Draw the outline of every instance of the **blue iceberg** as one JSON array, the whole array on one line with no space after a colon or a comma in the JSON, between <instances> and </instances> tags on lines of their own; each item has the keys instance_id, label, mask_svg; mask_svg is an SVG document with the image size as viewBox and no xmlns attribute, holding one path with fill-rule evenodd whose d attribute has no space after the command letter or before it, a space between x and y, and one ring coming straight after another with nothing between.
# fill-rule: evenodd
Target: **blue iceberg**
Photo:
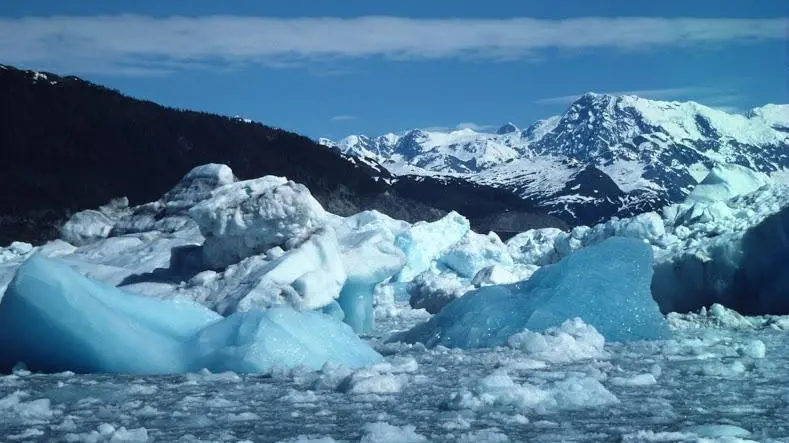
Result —
<instances>
[{"instance_id":1,"label":"blue iceberg","mask_svg":"<svg viewBox=\"0 0 789 443\"><path fill-rule=\"evenodd\" d=\"M212 371L263 372L275 366L291 367L301 365L316 368L329 360L354 367L377 362L381 357L353 333L350 327L331 317L317 312L300 312L285 307L259 312L241 313L225 318L194 302L186 300L165 300L132 294L83 276L64 264L34 254L19 267L0 304L0 371L9 371L17 362L23 362L32 370L46 372L72 371L83 373L167 374L193 371L205 368Z\"/></svg>"},{"instance_id":2,"label":"blue iceberg","mask_svg":"<svg viewBox=\"0 0 789 443\"><path fill-rule=\"evenodd\" d=\"M188 353L192 358L190 371L208 368L213 372L224 371L262 373L276 367L292 368L302 366L318 370L328 361L338 362L353 368L369 365L379 361L383 358L359 338L349 326L321 313L312 311L296 311L289 307L282 306L263 311L239 312L200 331L187 345Z\"/></svg>"},{"instance_id":3,"label":"blue iceberg","mask_svg":"<svg viewBox=\"0 0 789 443\"><path fill-rule=\"evenodd\" d=\"M505 345L509 337L526 329L540 331L561 325L565 320L579 317L597 329L609 341L650 340L670 338L670 332L650 292L652 273L652 253L650 247L641 240L613 237L595 246L585 248L567 257L557 264L543 267L528 280L509 285L488 286L469 293L451 302L427 322L392 337L389 341L421 342L430 347L438 345L461 348L479 348Z\"/></svg>"},{"instance_id":4,"label":"blue iceberg","mask_svg":"<svg viewBox=\"0 0 789 443\"><path fill-rule=\"evenodd\" d=\"M374 290L377 284L391 277L404 267L406 260L404 253L394 245L394 233L386 226L394 223L376 212L364 212L348 218L339 229L338 237L342 253L341 258L347 277L339 296L338 302L344 314L344 321L358 333L368 333L374 329Z\"/></svg>"}]
</instances>

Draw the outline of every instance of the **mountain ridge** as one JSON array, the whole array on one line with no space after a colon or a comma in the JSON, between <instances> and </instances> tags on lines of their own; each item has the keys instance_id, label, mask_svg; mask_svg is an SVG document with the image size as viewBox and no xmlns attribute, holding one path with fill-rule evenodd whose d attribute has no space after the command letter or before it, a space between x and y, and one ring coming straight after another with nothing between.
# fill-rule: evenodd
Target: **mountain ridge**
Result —
<instances>
[{"instance_id":1,"label":"mountain ridge","mask_svg":"<svg viewBox=\"0 0 789 443\"><path fill-rule=\"evenodd\" d=\"M755 108L743 114L731 114L694 102L648 100L637 96L586 93L571 103L563 114L536 121L522 130L509 122L495 132L477 132L470 129L440 132L417 129L375 137L353 135L337 141L322 139L322 143L337 151L362 158L371 158L395 175L451 176L506 190L536 202L536 207L574 224L593 224L613 216L629 216L682 200L692 187L717 163L735 163L769 175L789 168L789 106L770 104Z\"/></svg>"}]
</instances>

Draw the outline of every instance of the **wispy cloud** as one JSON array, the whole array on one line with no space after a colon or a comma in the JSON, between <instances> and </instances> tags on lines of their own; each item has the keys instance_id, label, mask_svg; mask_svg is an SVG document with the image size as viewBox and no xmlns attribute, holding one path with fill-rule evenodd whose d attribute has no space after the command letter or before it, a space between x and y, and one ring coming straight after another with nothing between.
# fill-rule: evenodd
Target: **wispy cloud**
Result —
<instances>
[{"instance_id":1,"label":"wispy cloud","mask_svg":"<svg viewBox=\"0 0 789 443\"><path fill-rule=\"evenodd\" d=\"M601 93L611 95L634 95L646 98L661 99L684 97L697 95L706 91L706 88L694 87L680 87L676 88L649 89L618 91L606 91ZM538 99L533 102L537 104L548 105L566 105L580 98L582 94L577 94L567 95Z\"/></svg>"},{"instance_id":2,"label":"wispy cloud","mask_svg":"<svg viewBox=\"0 0 789 443\"><path fill-rule=\"evenodd\" d=\"M478 124L473 122L463 122L453 126L431 126L420 128L423 130L429 132L449 132L457 130L470 129L479 132L483 132L498 128L497 125L482 124Z\"/></svg>"},{"instance_id":3,"label":"wispy cloud","mask_svg":"<svg viewBox=\"0 0 789 443\"><path fill-rule=\"evenodd\" d=\"M377 16L353 18L275 18L228 16L172 17L160 18L137 15L111 16L64 16L9 18L0 19L0 59L7 63L39 66L79 72L127 73L153 75L197 67L240 66L259 64L270 66L302 66L310 62L352 58L381 57L391 60L474 58L505 60L541 57L540 50L559 49L573 53L604 48L633 51L664 47L706 46L720 48L727 43L785 39L787 19L651 18L602 18L594 17L551 20L528 18L498 19L419 19Z\"/></svg>"},{"instance_id":4,"label":"wispy cloud","mask_svg":"<svg viewBox=\"0 0 789 443\"><path fill-rule=\"evenodd\" d=\"M496 128L496 125L479 124L472 122L463 122L458 124L455 128L460 130L465 129L471 129L475 131L484 131Z\"/></svg>"},{"instance_id":5,"label":"wispy cloud","mask_svg":"<svg viewBox=\"0 0 789 443\"><path fill-rule=\"evenodd\" d=\"M330 118L331 121L339 122L342 121L347 121L356 120L357 118L356 116L350 115L337 115Z\"/></svg>"},{"instance_id":6,"label":"wispy cloud","mask_svg":"<svg viewBox=\"0 0 789 443\"><path fill-rule=\"evenodd\" d=\"M663 100L691 100L730 113L739 113L743 111L742 104L745 96L730 88L722 88L703 86L690 86L671 88L612 91L599 92L601 93L615 96L628 95L634 95L645 98ZM534 103L544 105L567 105L581 97L582 94L574 94L534 100Z\"/></svg>"}]
</instances>

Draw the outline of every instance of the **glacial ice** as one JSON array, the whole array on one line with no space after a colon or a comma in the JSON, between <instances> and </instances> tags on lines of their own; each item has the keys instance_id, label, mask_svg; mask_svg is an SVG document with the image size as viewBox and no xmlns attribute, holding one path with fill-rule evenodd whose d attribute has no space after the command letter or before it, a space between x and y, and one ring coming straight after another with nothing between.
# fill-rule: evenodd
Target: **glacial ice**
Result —
<instances>
[{"instance_id":1,"label":"glacial ice","mask_svg":"<svg viewBox=\"0 0 789 443\"><path fill-rule=\"evenodd\" d=\"M533 229L516 235L508 240L506 244L512 257L519 263L530 264L541 266L556 263L560 258L559 254L555 247L556 238L565 234L562 230L555 228L543 228L541 229Z\"/></svg>"},{"instance_id":2,"label":"glacial ice","mask_svg":"<svg viewBox=\"0 0 789 443\"><path fill-rule=\"evenodd\" d=\"M448 214L441 219L433 222L418 222L411 226L410 229L398 235L395 240L395 244L405 253L407 261L405 266L396 276L397 281L404 282L410 281L418 275L430 268L432 262L443 252L460 241L470 229L469 221L464 217L453 211Z\"/></svg>"},{"instance_id":3,"label":"glacial ice","mask_svg":"<svg viewBox=\"0 0 789 443\"><path fill-rule=\"evenodd\" d=\"M645 213L631 218L610 220L592 227L578 226L568 233L548 230L534 230L519 234L506 242L516 263L550 264L578 250L592 246L614 236L638 238L649 244L654 251L654 271L652 293L662 312L686 312L719 303L745 314L779 314L789 312L789 299L784 296L789 286L789 229L789 185L768 181L762 175L736 165L718 165L712 169L707 177L683 203L668 206L660 213Z\"/></svg>"},{"instance_id":4,"label":"glacial ice","mask_svg":"<svg viewBox=\"0 0 789 443\"><path fill-rule=\"evenodd\" d=\"M509 267L515 264L506 246L495 233L491 232L487 235L482 235L468 230L461 240L442 253L438 258L438 262L463 277L471 279L482 269L493 265L498 265Z\"/></svg>"},{"instance_id":5,"label":"glacial ice","mask_svg":"<svg viewBox=\"0 0 789 443\"><path fill-rule=\"evenodd\" d=\"M459 277L455 274L451 272L437 273L430 271L426 271L419 275L406 285L406 290L410 296L409 300L410 306L415 309L423 309L432 314L438 313L442 308L455 299L460 297L473 288L466 280Z\"/></svg>"},{"instance_id":6,"label":"glacial ice","mask_svg":"<svg viewBox=\"0 0 789 443\"><path fill-rule=\"evenodd\" d=\"M388 279L401 270L407 261L402 251L394 245L395 236L408 228L377 212L369 211L347 218L337 229L341 251L341 262L348 276L339 296L339 303L344 313L344 320L357 332L370 332L374 326L374 294L376 285Z\"/></svg>"},{"instance_id":7,"label":"glacial ice","mask_svg":"<svg viewBox=\"0 0 789 443\"><path fill-rule=\"evenodd\" d=\"M652 274L652 256L650 248L640 240L624 238L611 238L598 245L578 251L555 265L541 268L529 280L511 285L489 286L470 292L450 303L427 322L392 337L390 341L420 342L429 347L440 345L449 347L474 348L505 345L511 336L525 329L539 331L558 326L567 319L579 317L597 329L607 340L616 341L665 339L670 336L666 323L650 294L649 287Z\"/></svg>"},{"instance_id":8,"label":"glacial ice","mask_svg":"<svg viewBox=\"0 0 789 443\"><path fill-rule=\"evenodd\" d=\"M565 320L559 327L552 327L547 329L542 333L527 330L510 336L507 342L509 347L521 350L531 357L540 360L557 363L588 359L599 359L607 356L604 350L605 338L593 327L586 324L579 318Z\"/></svg>"},{"instance_id":9,"label":"glacial ice","mask_svg":"<svg viewBox=\"0 0 789 443\"><path fill-rule=\"evenodd\" d=\"M18 362L24 362L30 369L48 372L68 370L79 372L146 373L174 373L187 371L186 359L181 354L182 343L205 326L220 319L219 315L195 303L177 300L162 300L126 293L112 286L91 280L79 274L64 264L35 255L19 267L0 304L0 370L8 370Z\"/></svg>"},{"instance_id":10,"label":"glacial ice","mask_svg":"<svg viewBox=\"0 0 789 443\"><path fill-rule=\"evenodd\" d=\"M189 213L199 227L205 239L203 246L204 263L210 268L222 269L247 257L259 254L277 245L288 249L304 241L317 229L325 225L327 214L306 187L281 177L267 176L261 178L228 184L213 191L210 198L202 201L190 209Z\"/></svg>"},{"instance_id":11,"label":"glacial ice","mask_svg":"<svg viewBox=\"0 0 789 443\"><path fill-rule=\"evenodd\" d=\"M301 244L287 251L271 250L266 253L249 257L236 264L232 264L219 273L206 275L206 271L195 276L190 282L191 287L180 290L181 294L198 301L224 315L240 312L265 309L279 305L287 305L299 310L317 309L329 304L338 297L346 279L346 275L340 259L340 251L334 232L330 229L320 229ZM205 276L205 280L194 281L198 276Z\"/></svg>"},{"instance_id":12,"label":"glacial ice","mask_svg":"<svg viewBox=\"0 0 789 443\"><path fill-rule=\"evenodd\" d=\"M112 219L106 214L98 210L88 209L74 214L69 219L60 229L60 235L66 241L74 245L79 246L89 244L108 237L116 221Z\"/></svg>"},{"instance_id":13,"label":"glacial ice","mask_svg":"<svg viewBox=\"0 0 789 443\"><path fill-rule=\"evenodd\" d=\"M276 367L295 367L299 364L316 370L329 360L353 367L374 363L381 357L357 337L347 325L317 312L299 312L287 307L244 313L238 313L224 319L214 312L192 301L178 299L164 300L127 293L108 285L88 279L64 264L34 255L20 266L0 305L0 371L9 371L17 362L24 362L30 369L48 372L68 370L88 373L99 372L147 374L178 373L206 368L211 371L264 372Z\"/></svg>"},{"instance_id":14,"label":"glacial ice","mask_svg":"<svg viewBox=\"0 0 789 443\"><path fill-rule=\"evenodd\" d=\"M330 361L353 368L372 364L380 360L381 356L354 334L349 326L321 313L308 311L299 312L287 307L277 307L264 311L238 312L199 331L185 346L185 351L191 358L189 370L194 371L205 367L214 372L229 371L248 373L265 373L277 367L295 368L301 366L316 370Z\"/></svg>"}]
</instances>

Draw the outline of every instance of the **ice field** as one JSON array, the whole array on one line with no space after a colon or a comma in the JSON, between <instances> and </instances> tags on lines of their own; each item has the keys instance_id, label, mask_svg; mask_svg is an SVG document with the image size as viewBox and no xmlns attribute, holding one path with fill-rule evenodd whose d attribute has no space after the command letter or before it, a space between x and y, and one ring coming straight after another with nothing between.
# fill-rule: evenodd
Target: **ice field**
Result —
<instances>
[{"instance_id":1,"label":"ice field","mask_svg":"<svg viewBox=\"0 0 789 443\"><path fill-rule=\"evenodd\" d=\"M789 316L789 272L789 187L735 165L715 167L685 202L651 213L565 232L555 229L530 230L504 242L497 235L472 232L467 219L454 212L435 222L405 223L371 211L344 218L326 212L304 186L276 176L238 182L226 165L206 165L194 169L158 201L131 208L122 201L76 214L62 228L62 239L37 247L18 242L0 250L0 374L0 437L0 441L107 442L515 442L528 441L705 442L789 442Z\"/></svg>"}]
</instances>

